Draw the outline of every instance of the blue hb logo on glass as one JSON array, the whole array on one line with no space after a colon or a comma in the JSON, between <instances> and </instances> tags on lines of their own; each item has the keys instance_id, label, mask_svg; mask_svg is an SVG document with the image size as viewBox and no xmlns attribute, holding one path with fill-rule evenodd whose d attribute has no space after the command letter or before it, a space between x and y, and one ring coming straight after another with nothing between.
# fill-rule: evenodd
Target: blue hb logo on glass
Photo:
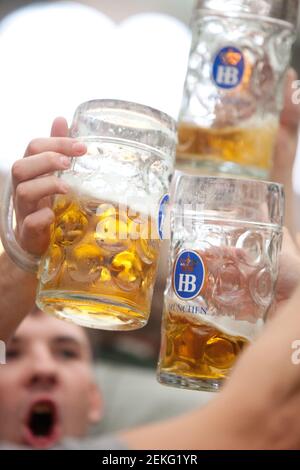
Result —
<instances>
[{"instance_id":1,"label":"blue hb logo on glass","mask_svg":"<svg viewBox=\"0 0 300 470\"><path fill-rule=\"evenodd\" d=\"M166 213L167 207L169 200L169 195L167 194L165 194L161 199L160 201L158 215L158 233L161 240L163 240L163 234L164 224Z\"/></svg>"},{"instance_id":2,"label":"blue hb logo on glass","mask_svg":"<svg viewBox=\"0 0 300 470\"><path fill-rule=\"evenodd\" d=\"M194 251L184 251L179 254L175 263L173 274L173 287L177 296L183 300L190 300L198 296L203 286L205 278L205 268L201 257Z\"/></svg>"},{"instance_id":3,"label":"blue hb logo on glass","mask_svg":"<svg viewBox=\"0 0 300 470\"><path fill-rule=\"evenodd\" d=\"M216 54L215 59L213 65L213 70L212 72L214 81L217 86L224 89L231 89L237 87L241 82L244 74L245 66L245 62L243 54L240 50L235 47L225 47Z\"/></svg>"}]
</instances>

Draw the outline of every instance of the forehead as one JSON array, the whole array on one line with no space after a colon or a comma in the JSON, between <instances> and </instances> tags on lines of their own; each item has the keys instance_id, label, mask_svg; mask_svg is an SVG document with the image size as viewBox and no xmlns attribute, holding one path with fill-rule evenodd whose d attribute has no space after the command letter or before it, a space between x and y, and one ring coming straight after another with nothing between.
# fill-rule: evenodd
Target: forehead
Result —
<instances>
[{"instance_id":1,"label":"forehead","mask_svg":"<svg viewBox=\"0 0 300 470\"><path fill-rule=\"evenodd\" d=\"M83 345L88 347L88 338L82 328L74 324L64 321L58 319L53 316L40 312L28 315L21 324L17 330L14 336L33 340L36 338L48 340L58 337L64 336L75 339Z\"/></svg>"}]
</instances>

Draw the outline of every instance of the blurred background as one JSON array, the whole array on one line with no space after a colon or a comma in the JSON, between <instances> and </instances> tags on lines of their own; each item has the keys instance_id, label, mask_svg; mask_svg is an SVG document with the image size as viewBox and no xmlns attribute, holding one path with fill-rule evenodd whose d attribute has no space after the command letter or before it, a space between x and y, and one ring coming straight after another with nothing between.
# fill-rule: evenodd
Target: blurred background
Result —
<instances>
[{"instance_id":1,"label":"blurred background","mask_svg":"<svg viewBox=\"0 0 300 470\"><path fill-rule=\"evenodd\" d=\"M0 126L1 132L0 185L14 160L22 157L27 144L32 138L49 135L52 120L59 115L65 116L70 123L76 106L84 101L96 98L116 98L134 101L158 108L177 118L180 106L191 39L189 24L194 0L118 0L46 1L0 0L0 58L1 68L0 91ZM152 369L150 376L126 372L122 375L119 368L101 366L99 374L105 393L110 397L111 413L106 414L106 430L110 431L123 425L131 425L166 415L166 407L172 413L201 400L206 401L209 395L168 389L161 393L161 386L154 384L155 379ZM161 298L158 293L148 327L134 334L91 332L97 357L118 363L122 363L152 368L156 365L159 343L159 332L161 309ZM122 420L123 403L120 397L126 388L130 387L132 401L139 400L143 380L145 405L139 416L131 412ZM294 173L297 224L300 232L300 148ZM293 65L300 75L300 28L299 37L294 49ZM118 425L114 424L114 416L118 416ZM172 409L172 396L175 404Z\"/></svg>"},{"instance_id":2,"label":"blurred background","mask_svg":"<svg viewBox=\"0 0 300 470\"><path fill-rule=\"evenodd\" d=\"M89 99L112 97L140 102L163 110L176 118L179 111L191 38L189 24L194 0L83 0L74 2L52 1L0 0L0 49L1 71L0 104L1 148L0 173L8 169L14 160L21 157L25 147L32 137L47 135L53 118L58 115L64 115L70 121L75 108L81 102ZM295 216L300 231L300 150L294 173L294 184L297 195L297 210ZM300 29L293 56L293 66L300 72Z\"/></svg>"}]
</instances>

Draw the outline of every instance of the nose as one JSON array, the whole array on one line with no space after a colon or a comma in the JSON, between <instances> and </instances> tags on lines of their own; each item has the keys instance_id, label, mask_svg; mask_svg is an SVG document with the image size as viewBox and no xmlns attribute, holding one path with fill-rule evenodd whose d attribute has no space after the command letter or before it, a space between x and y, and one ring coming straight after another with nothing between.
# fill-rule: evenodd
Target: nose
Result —
<instances>
[{"instance_id":1,"label":"nose","mask_svg":"<svg viewBox=\"0 0 300 470\"><path fill-rule=\"evenodd\" d=\"M56 363L50 352L46 347L41 346L41 347L35 349L28 360L29 360L29 365L28 372L26 380L26 386L31 389L35 389L41 391L48 391L54 388L58 383L58 368Z\"/></svg>"}]
</instances>

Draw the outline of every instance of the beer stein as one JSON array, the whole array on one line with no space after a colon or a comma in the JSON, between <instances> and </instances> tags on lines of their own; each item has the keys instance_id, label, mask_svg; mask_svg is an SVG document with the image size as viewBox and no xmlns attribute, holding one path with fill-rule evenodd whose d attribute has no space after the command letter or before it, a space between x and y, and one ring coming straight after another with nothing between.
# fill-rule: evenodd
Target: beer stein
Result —
<instances>
[{"instance_id":1,"label":"beer stein","mask_svg":"<svg viewBox=\"0 0 300 470\"><path fill-rule=\"evenodd\" d=\"M296 37L296 27L298 14L298 0L197 0L192 20L193 36L178 128L179 140L177 152L177 167L182 170L218 175L224 173L264 179L268 178L272 165L273 150L278 128L279 118L283 105L283 93L286 74L290 60L292 44Z\"/></svg>"},{"instance_id":2,"label":"beer stein","mask_svg":"<svg viewBox=\"0 0 300 470\"><path fill-rule=\"evenodd\" d=\"M171 195L171 238L169 272L165 292L160 356L158 370L158 379L161 383L189 389L217 391L228 376L241 350L259 334L273 303L275 286L278 273L279 252L281 247L284 199L283 186L261 181L188 175L178 172Z\"/></svg>"},{"instance_id":3,"label":"beer stein","mask_svg":"<svg viewBox=\"0 0 300 470\"><path fill-rule=\"evenodd\" d=\"M151 108L133 103L111 100L96 100L82 104L77 108L69 134L87 145L87 153L83 157L73 158L71 168L59 173L59 177L67 183L70 189L67 195L56 195L53 204L55 220L51 228L51 239L49 248L41 259L28 255L17 245L12 227L12 205L10 184L6 189L1 224L3 244L7 252L15 262L25 269L38 270L38 285L36 303L42 310L84 326L112 330L127 330L140 328L148 322L162 234L165 207L168 201L168 193L174 165L176 142L176 125L174 120L165 114Z\"/></svg>"}]
</instances>

